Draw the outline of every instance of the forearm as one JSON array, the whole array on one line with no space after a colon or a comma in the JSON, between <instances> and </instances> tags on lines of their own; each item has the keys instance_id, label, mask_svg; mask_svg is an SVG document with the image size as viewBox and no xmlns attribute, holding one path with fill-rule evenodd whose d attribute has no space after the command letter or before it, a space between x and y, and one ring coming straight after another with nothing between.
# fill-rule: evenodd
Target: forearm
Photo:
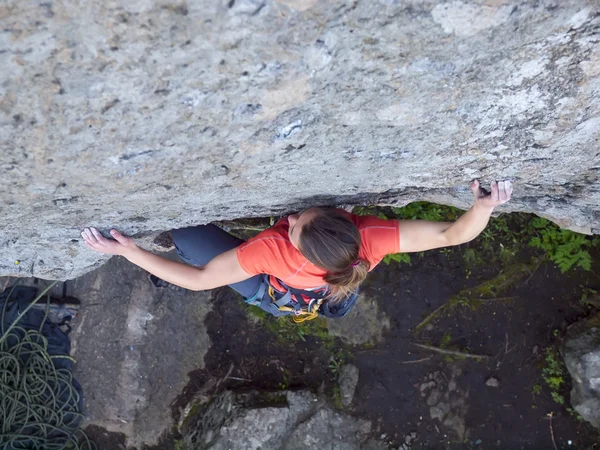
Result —
<instances>
[{"instance_id":1,"label":"forearm","mask_svg":"<svg viewBox=\"0 0 600 450\"><path fill-rule=\"evenodd\" d=\"M494 208L492 207L482 205L476 202L474 206L446 229L443 233L448 241L449 245L457 245L471 241L483 231L487 225Z\"/></svg>"},{"instance_id":2,"label":"forearm","mask_svg":"<svg viewBox=\"0 0 600 450\"><path fill-rule=\"evenodd\" d=\"M203 286L202 268L198 268L187 265L177 261L172 261L137 247L122 255L129 261L165 281L184 288L192 290L199 290L210 289L212 286Z\"/></svg>"}]
</instances>

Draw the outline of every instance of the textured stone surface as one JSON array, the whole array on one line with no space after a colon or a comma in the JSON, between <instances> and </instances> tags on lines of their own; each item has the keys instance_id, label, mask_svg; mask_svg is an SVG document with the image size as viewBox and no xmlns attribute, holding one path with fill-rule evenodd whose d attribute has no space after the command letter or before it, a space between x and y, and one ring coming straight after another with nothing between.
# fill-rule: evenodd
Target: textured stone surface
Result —
<instances>
[{"instance_id":1,"label":"textured stone surface","mask_svg":"<svg viewBox=\"0 0 600 450\"><path fill-rule=\"evenodd\" d=\"M470 198L466 185L473 178L513 177L518 181L514 200L507 209L537 212L567 227L588 232L597 230L600 110L600 59L598 2L594 0L401 1L231 0L110 0L29 2L6 0L0 5L0 168L3 182L0 186L0 274L70 278L97 267L105 258L86 250L78 236L82 226L115 227L143 237L174 227L236 217L274 215L310 204L375 202L400 204L425 199L466 207Z\"/></svg>"},{"instance_id":2,"label":"textured stone surface","mask_svg":"<svg viewBox=\"0 0 600 450\"><path fill-rule=\"evenodd\" d=\"M338 381L340 388L340 392L342 404L347 407L351 404L354 398L356 387L358 383L359 379L359 369L355 366L351 364L347 364L342 367L340 372Z\"/></svg>"},{"instance_id":3,"label":"textured stone surface","mask_svg":"<svg viewBox=\"0 0 600 450\"><path fill-rule=\"evenodd\" d=\"M306 390L302 391L258 392L254 391L242 393L226 391L215 398L208 400L208 404L197 404L188 410L196 411L185 419L185 424L181 430L183 437L183 445L190 450L201 449L224 450L235 448L251 450L269 449L298 450L328 449L335 450L382 450L390 448L385 444L368 439L368 435L371 431L371 422L351 417L333 410L324 403L315 395Z\"/></svg>"},{"instance_id":4,"label":"textured stone surface","mask_svg":"<svg viewBox=\"0 0 600 450\"><path fill-rule=\"evenodd\" d=\"M572 388L570 401L573 408L586 420L596 427L600 429L600 313L592 318L577 324L568 332L564 347L563 356L568 370L572 378Z\"/></svg>"}]
</instances>

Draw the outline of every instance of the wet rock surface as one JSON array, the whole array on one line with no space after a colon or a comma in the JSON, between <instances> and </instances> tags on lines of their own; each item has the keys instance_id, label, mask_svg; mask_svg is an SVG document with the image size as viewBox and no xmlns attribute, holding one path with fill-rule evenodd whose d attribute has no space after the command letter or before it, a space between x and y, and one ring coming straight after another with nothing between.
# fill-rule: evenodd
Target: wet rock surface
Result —
<instances>
[{"instance_id":1,"label":"wet rock surface","mask_svg":"<svg viewBox=\"0 0 600 450\"><path fill-rule=\"evenodd\" d=\"M419 199L467 207L471 199L467 182L477 177L487 181L508 176L518 181L510 209L535 212L573 229L598 232L598 156L600 64L598 3L593 0L523 2L435 1L194 0L175 2L93 0L76 6L63 2L32 3L9 0L0 5L0 82L4 88L0 107L0 168L2 172L0 228L0 274L58 279L73 278L97 267L107 259L86 249L78 234L84 226L113 227L149 241L161 231L221 219L277 215L314 204L405 203Z\"/></svg>"}]
</instances>

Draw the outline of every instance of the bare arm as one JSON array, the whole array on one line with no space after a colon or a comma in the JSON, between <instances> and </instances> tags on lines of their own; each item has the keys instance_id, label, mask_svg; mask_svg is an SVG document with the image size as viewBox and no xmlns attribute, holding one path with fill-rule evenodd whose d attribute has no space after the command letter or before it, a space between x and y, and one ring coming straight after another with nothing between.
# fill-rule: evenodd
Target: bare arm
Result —
<instances>
[{"instance_id":1,"label":"bare arm","mask_svg":"<svg viewBox=\"0 0 600 450\"><path fill-rule=\"evenodd\" d=\"M475 197L475 203L473 207L453 223L443 222L435 222L414 220L400 221L400 252L418 252L442 247L458 245L471 241L481 233L486 226L495 207L508 201L512 192L512 184L509 180L491 184L491 191L490 195L481 188L478 181L474 181L471 185L471 189Z\"/></svg>"},{"instance_id":2,"label":"bare arm","mask_svg":"<svg viewBox=\"0 0 600 450\"><path fill-rule=\"evenodd\" d=\"M252 276L244 271L238 261L236 249L232 249L217 256L204 266L200 267L193 267L177 261L169 260L137 247L132 238L126 237L114 229L110 231L114 240L105 238L96 228L86 228L82 235L88 247L103 253L123 256L131 262L162 279L168 282L184 288L196 291L210 289L246 280Z\"/></svg>"}]
</instances>

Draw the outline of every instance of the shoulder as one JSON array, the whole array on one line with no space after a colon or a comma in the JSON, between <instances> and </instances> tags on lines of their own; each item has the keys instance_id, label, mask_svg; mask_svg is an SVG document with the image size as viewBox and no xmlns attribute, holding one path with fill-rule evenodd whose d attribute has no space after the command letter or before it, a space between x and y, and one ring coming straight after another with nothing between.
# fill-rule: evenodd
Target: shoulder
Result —
<instances>
[{"instance_id":1,"label":"shoulder","mask_svg":"<svg viewBox=\"0 0 600 450\"><path fill-rule=\"evenodd\" d=\"M376 216L370 215L359 215L348 213L344 211L345 215L356 225L363 237L367 236L370 238L375 238L382 233L388 232L393 230L398 231L399 227L399 221L392 219L382 219Z\"/></svg>"},{"instance_id":2,"label":"shoulder","mask_svg":"<svg viewBox=\"0 0 600 450\"><path fill-rule=\"evenodd\" d=\"M287 217L279 221L272 227L261 232L238 247L238 250L245 252L249 251L254 252L262 249L284 247L291 244L288 235L288 226Z\"/></svg>"},{"instance_id":3,"label":"shoulder","mask_svg":"<svg viewBox=\"0 0 600 450\"><path fill-rule=\"evenodd\" d=\"M288 226L287 219L281 219L275 226L263 231L254 237L242 244L237 249L237 256L241 266L249 274L267 273L273 263L279 260L293 247L288 236Z\"/></svg>"},{"instance_id":4,"label":"shoulder","mask_svg":"<svg viewBox=\"0 0 600 450\"><path fill-rule=\"evenodd\" d=\"M377 263L388 254L399 252L400 246L400 236L399 221L391 219L382 219L376 216L361 216L348 213L348 217L358 227L362 241L361 245L371 263Z\"/></svg>"}]
</instances>

